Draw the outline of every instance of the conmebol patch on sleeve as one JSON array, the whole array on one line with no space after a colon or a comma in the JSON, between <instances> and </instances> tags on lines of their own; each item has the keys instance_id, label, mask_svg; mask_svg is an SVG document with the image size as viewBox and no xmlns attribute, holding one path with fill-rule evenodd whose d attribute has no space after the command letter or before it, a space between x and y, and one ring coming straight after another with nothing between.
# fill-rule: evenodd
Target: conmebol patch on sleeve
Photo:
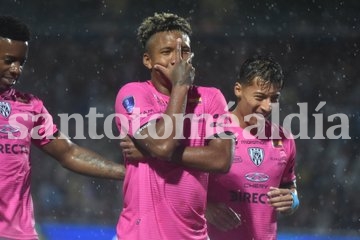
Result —
<instances>
[{"instance_id":1,"label":"conmebol patch on sleeve","mask_svg":"<svg viewBox=\"0 0 360 240\"><path fill-rule=\"evenodd\" d=\"M122 102L123 107L126 109L127 113L132 113L133 110L135 105L135 101L133 96L128 96L124 98Z\"/></svg>"}]
</instances>

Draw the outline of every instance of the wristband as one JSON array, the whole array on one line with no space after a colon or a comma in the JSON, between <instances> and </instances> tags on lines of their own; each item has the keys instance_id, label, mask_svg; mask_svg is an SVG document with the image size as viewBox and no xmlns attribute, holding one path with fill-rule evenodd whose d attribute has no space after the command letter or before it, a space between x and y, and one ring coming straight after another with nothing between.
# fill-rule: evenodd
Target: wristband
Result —
<instances>
[{"instance_id":1,"label":"wristband","mask_svg":"<svg viewBox=\"0 0 360 240\"><path fill-rule=\"evenodd\" d=\"M299 204L299 200L298 196L296 192L291 191L290 193L291 193L293 200L292 207L291 205L292 210L296 210L298 208Z\"/></svg>"}]
</instances>

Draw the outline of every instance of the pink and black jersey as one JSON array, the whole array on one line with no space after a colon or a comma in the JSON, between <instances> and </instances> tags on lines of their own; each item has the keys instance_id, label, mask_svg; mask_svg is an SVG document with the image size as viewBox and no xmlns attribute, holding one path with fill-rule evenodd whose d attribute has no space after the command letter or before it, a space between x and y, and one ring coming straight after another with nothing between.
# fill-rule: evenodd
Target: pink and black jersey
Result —
<instances>
[{"instance_id":1,"label":"pink and black jersey","mask_svg":"<svg viewBox=\"0 0 360 240\"><path fill-rule=\"evenodd\" d=\"M50 115L43 105L42 101L31 95L23 94L13 89L1 94L0 99L0 198L0 239L36 240L38 237L35 228L34 216L32 199L30 193L30 175L31 171L30 156L30 147L32 142L38 146L42 146L50 141L49 137L53 135L57 130Z\"/></svg>"},{"instance_id":2,"label":"pink and black jersey","mask_svg":"<svg viewBox=\"0 0 360 240\"><path fill-rule=\"evenodd\" d=\"M203 172L189 169L161 160L151 158L140 162L126 161L126 174L123 187L124 199L123 209L117 225L117 235L119 240L128 239L146 239L150 240L183 239L205 240L207 236L207 229L204 215L206 202L208 181L208 174ZM117 126L122 133L132 135L151 120L161 117L165 111L170 98L158 92L150 81L125 84L119 92L116 100ZM183 124L184 130L182 142L184 146L204 146L208 137L213 136L219 129L217 123L221 116L227 113L227 107L225 99L217 88L193 87L189 89L186 113L188 119L178 124Z\"/></svg>"},{"instance_id":3,"label":"pink and black jersey","mask_svg":"<svg viewBox=\"0 0 360 240\"><path fill-rule=\"evenodd\" d=\"M284 130L267 121L266 126L266 132L270 133L271 129L278 130L280 139L260 139L252 135L239 127L235 128L233 131L237 136L237 142L234 159L230 171L226 174L210 174L209 178L208 197L209 202L221 202L232 208L236 212L240 214L242 223L239 227L233 230L225 232L219 230L214 226L210 224L208 226L209 236L211 240L238 240L243 239L247 240L258 239L276 239L277 229L276 211L267 202L267 194L270 186L276 187L293 182L296 178L294 168L296 151L294 139L285 137Z\"/></svg>"}]
</instances>

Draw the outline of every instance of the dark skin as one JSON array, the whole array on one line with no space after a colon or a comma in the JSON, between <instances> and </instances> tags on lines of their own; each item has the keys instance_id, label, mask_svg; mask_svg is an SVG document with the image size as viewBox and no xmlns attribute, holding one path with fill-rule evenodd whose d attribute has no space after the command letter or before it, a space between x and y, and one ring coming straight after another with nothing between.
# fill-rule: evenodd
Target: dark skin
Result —
<instances>
[{"instance_id":1,"label":"dark skin","mask_svg":"<svg viewBox=\"0 0 360 240\"><path fill-rule=\"evenodd\" d=\"M176 124L174 114L185 114L188 89L192 86L195 71L191 64L192 53L191 52L189 36L179 31L168 31L155 33L148 41L146 51L143 56L143 63L151 72L151 80L158 91L171 97L165 113L171 118L171 125L167 126L168 122L164 121L162 118L158 121L154 122L157 134L161 136L167 128L176 129ZM232 138L225 139L217 138L210 140L208 145L203 147L181 147L179 140L175 138L175 130L166 139L160 139L152 138L148 131L148 128L144 128L140 133L134 135L133 140L139 150L138 152L129 136L122 140L121 146L125 155L128 159L139 159L146 155L165 160L170 160L185 166L204 171L213 172L227 172L230 167L233 155L234 142ZM139 138L146 135L146 138ZM136 158L131 157L136 155Z\"/></svg>"},{"instance_id":2,"label":"dark skin","mask_svg":"<svg viewBox=\"0 0 360 240\"><path fill-rule=\"evenodd\" d=\"M125 175L125 170L124 166L111 161L88 149L81 147L74 143L61 132L57 132L54 139L47 144L41 147L44 152L51 156L60 163L63 167L75 172L85 175L113 179L122 180ZM0 37L0 94L12 88L20 76L22 72L27 56L28 50L28 42L18 41ZM17 101L24 102L27 100L25 99L18 98Z\"/></svg>"},{"instance_id":3,"label":"dark skin","mask_svg":"<svg viewBox=\"0 0 360 240\"><path fill-rule=\"evenodd\" d=\"M189 38L178 32L161 32L153 35L148 42L147 47L148 51L143 54L143 63L151 72L151 80L158 91L171 97L167 107L165 114L171 118L170 124L162 119L154 123L156 131L159 135L163 135L167 128L176 129L175 118L174 114L184 114L187 100L187 94L193 80L191 76L195 71L188 59L190 55L190 50L186 52L182 52L182 48L189 47ZM174 139L176 131L172 131L170 135L165 139L152 138L148 132L148 128L145 128L135 137L138 144L144 148L151 156L163 159L171 159L175 150L178 146L178 140ZM150 136L145 138L139 137L146 135Z\"/></svg>"}]
</instances>

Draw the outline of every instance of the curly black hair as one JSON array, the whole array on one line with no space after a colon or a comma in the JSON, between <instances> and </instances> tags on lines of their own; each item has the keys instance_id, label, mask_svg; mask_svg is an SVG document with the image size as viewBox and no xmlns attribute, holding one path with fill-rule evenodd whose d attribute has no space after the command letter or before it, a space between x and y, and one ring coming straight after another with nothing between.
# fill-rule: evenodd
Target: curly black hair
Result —
<instances>
[{"instance_id":1,"label":"curly black hair","mask_svg":"<svg viewBox=\"0 0 360 240\"><path fill-rule=\"evenodd\" d=\"M21 21L17 18L12 16L0 16L0 37L7 38L14 40L21 41L29 41L30 39L30 31L27 25Z\"/></svg>"},{"instance_id":2,"label":"curly black hair","mask_svg":"<svg viewBox=\"0 0 360 240\"><path fill-rule=\"evenodd\" d=\"M145 50L147 42L152 35L158 32L170 31L175 30L180 31L190 36L192 33L191 26L187 20L175 14L171 13L156 13L152 16L145 18L138 28L137 31L137 38L141 45Z\"/></svg>"}]
</instances>

